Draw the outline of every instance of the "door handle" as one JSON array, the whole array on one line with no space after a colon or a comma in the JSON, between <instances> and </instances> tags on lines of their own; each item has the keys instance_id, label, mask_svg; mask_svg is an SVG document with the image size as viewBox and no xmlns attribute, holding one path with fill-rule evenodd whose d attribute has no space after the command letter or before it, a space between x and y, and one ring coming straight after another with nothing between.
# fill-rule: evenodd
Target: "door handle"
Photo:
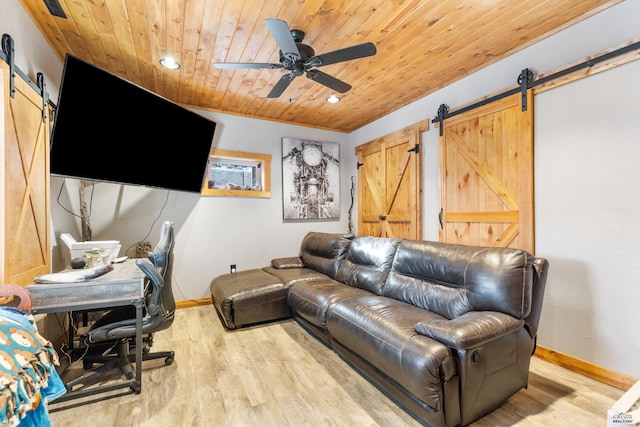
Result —
<instances>
[{"instance_id":1,"label":"door handle","mask_svg":"<svg viewBox=\"0 0 640 427\"><path fill-rule=\"evenodd\" d=\"M440 226L440 229L443 229L443 208L441 208L439 214L438 213L438 218Z\"/></svg>"}]
</instances>

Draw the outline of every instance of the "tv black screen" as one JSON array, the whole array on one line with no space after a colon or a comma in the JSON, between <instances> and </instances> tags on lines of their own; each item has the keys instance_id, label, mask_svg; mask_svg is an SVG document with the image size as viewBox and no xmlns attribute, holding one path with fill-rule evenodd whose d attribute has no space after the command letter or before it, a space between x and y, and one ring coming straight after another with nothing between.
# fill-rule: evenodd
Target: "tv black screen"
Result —
<instances>
[{"instance_id":1,"label":"tv black screen","mask_svg":"<svg viewBox=\"0 0 640 427\"><path fill-rule=\"evenodd\" d=\"M101 181L190 192L200 192L213 139L216 123L126 80L67 53L65 60L50 146L50 171L52 175L86 180Z\"/></svg>"}]
</instances>

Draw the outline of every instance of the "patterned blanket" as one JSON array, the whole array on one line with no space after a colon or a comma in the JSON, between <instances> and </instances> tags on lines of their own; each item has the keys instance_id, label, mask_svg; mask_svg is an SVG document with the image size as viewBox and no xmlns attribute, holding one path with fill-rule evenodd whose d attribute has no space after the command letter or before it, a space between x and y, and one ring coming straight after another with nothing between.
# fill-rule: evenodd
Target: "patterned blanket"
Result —
<instances>
[{"instance_id":1,"label":"patterned blanket","mask_svg":"<svg viewBox=\"0 0 640 427\"><path fill-rule=\"evenodd\" d=\"M51 343L39 334L32 317L29 313L15 307L0 307L0 422L1 426L45 425L48 418L35 421L30 416L37 415L38 410L47 412L44 403L40 404L41 399L51 400L65 393L65 388L55 368L59 363L57 354Z\"/></svg>"}]
</instances>

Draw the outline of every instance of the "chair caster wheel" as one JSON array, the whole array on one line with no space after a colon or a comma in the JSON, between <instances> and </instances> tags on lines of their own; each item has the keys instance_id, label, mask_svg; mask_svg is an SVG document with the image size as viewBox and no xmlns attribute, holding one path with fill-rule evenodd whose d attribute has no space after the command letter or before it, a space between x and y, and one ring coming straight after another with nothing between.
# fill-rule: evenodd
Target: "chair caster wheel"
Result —
<instances>
[{"instance_id":1,"label":"chair caster wheel","mask_svg":"<svg viewBox=\"0 0 640 427\"><path fill-rule=\"evenodd\" d=\"M165 365L170 365L172 364L174 359L172 358L174 357L166 357L164 363L165 361Z\"/></svg>"}]
</instances>

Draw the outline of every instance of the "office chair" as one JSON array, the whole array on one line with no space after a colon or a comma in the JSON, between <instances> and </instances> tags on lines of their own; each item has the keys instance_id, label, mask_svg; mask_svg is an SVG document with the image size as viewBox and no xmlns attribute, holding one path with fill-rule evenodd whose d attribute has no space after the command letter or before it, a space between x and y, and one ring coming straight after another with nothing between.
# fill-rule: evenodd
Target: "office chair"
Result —
<instances>
[{"instance_id":1,"label":"office chair","mask_svg":"<svg viewBox=\"0 0 640 427\"><path fill-rule=\"evenodd\" d=\"M174 222L166 221L162 224L160 240L152 252L146 254L152 265L141 260L135 260L136 264L145 274L148 280L142 324L143 343L142 360L165 358L165 365L170 365L174 358L174 351L150 352L153 341L153 334L170 327L174 319L176 306L171 284L174 237ZM98 354L86 354L83 359L83 367L87 370L91 369L94 363L102 363L100 367L67 383L67 390L71 391L74 386L80 384L85 386L95 382L95 377L118 366L127 379L132 379L134 375L132 363L135 362L135 352L131 352L131 344L135 345L136 327L136 311L134 306L124 306L108 311L92 325L87 333L87 339L91 349L91 344L97 344Z\"/></svg>"}]
</instances>

